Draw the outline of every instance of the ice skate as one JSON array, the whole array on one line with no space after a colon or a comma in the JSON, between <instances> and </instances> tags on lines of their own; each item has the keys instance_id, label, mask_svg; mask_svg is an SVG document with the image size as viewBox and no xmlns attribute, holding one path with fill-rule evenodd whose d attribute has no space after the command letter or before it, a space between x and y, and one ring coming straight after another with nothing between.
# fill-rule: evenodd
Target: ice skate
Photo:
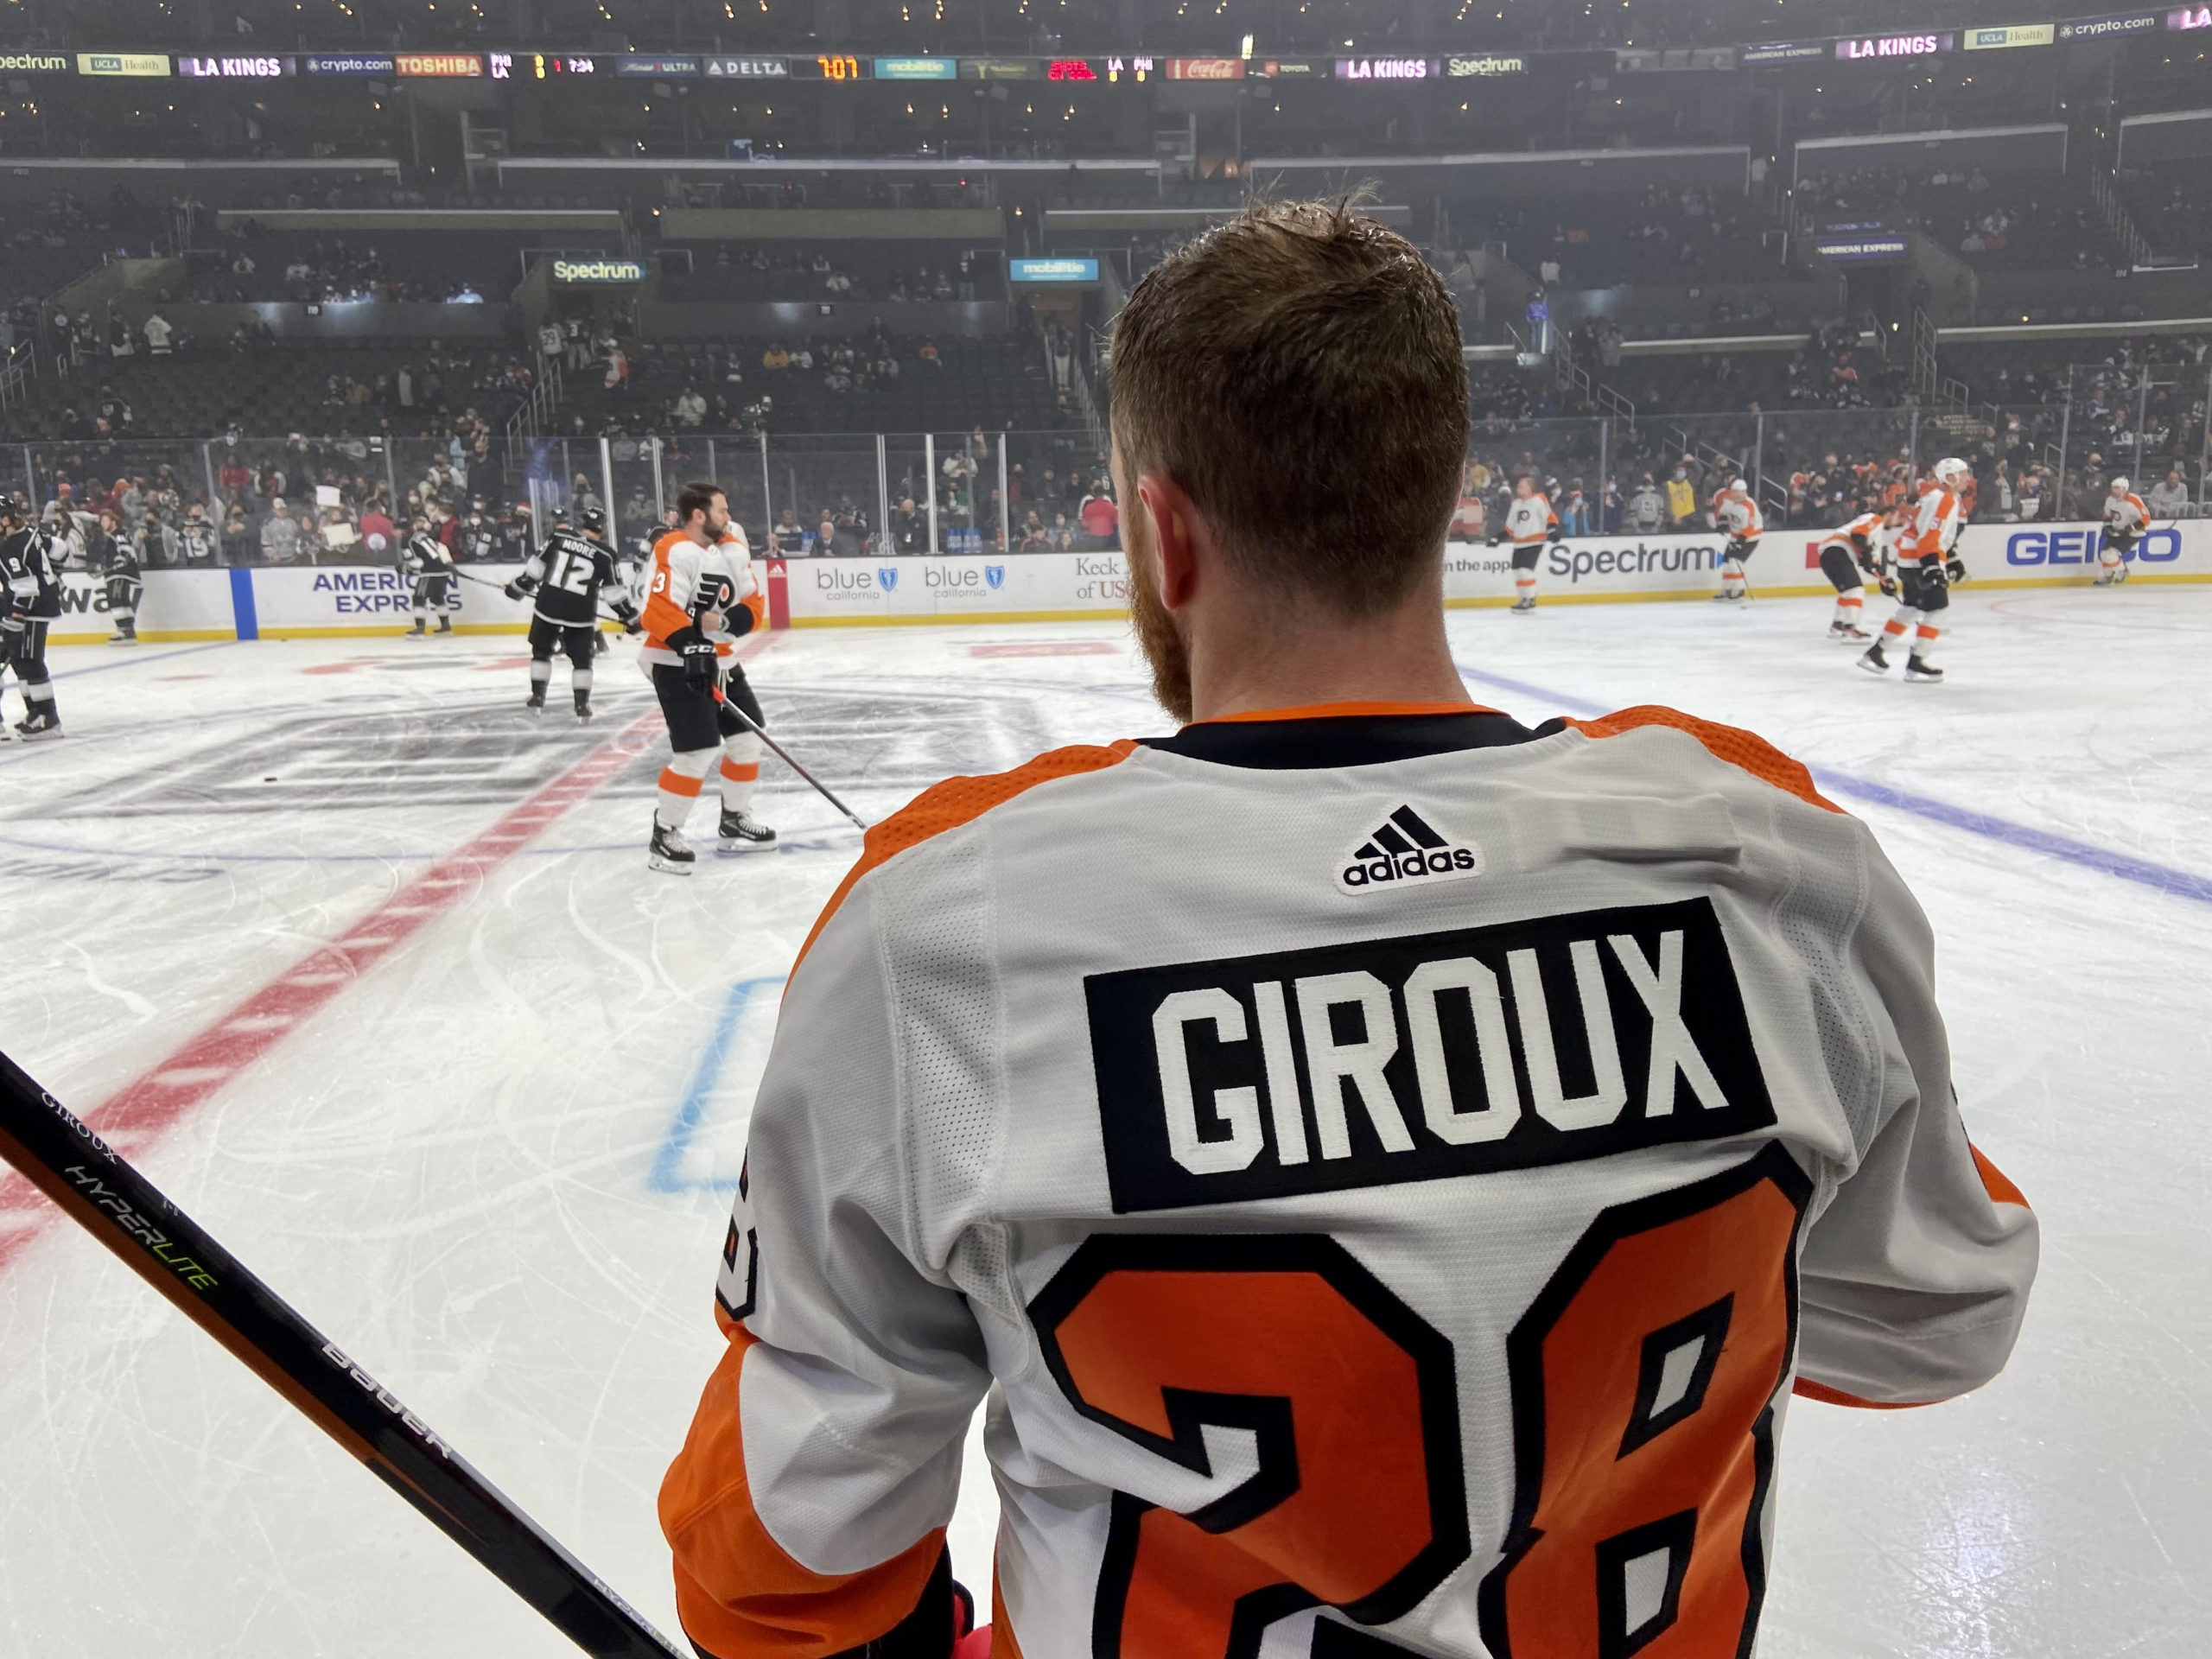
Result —
<instances>
[{"instance_id":1,"label":"ice skate","mask_svg":"<svg viewBox=\"0 0 2212 1659\"><path fill-rule=\"evenodd\" d=\"M671 829L656 821L649 848L648 867L658 872L689 876L696 865L696 855L678 830Z\"/></svg>"},{"instance_id":2,"label":"ice skate","mask_svg":"<svg viewBox=\"0 0 2212 1659\"><path fill-rule=\"evenodd\" d=\"M35 741L61 737L64 734L59 718L49 709L33 709L26 720L16 723L15 729L16 734L24 741Z\"/></svg>"},{"instance_id":3,"label":"ice skate","mask_svg":"<svg viewBox=\"0 0 2212 1659\"><path fill-rule=\"evenodd\" d=\"M1909 683L1941 683L1944 677L1944 671L1942 668L1924 664L1918 656L1910 658L1904 670L1904 679Z\"/></svg>"},{"instance_id":4,"label":"ice skate","mask_svg":"<svg viewBox=\"0 0 2212 1659\"><path fill-rule=\"evenodd\" d=\"M1879 639L1857 658L1857 665L1868 672L1878 675L1885 674L1891 665L1885 652L1883 643Z\"/></svg>"},{"instance_id":5,"label":"ice skate","mask_svg":"<svg viewBox=\"0 0 2212 1659\"><path fill-rule=\"evenodd\" d=\"M1837 621L1831 624L1828 632L1832 639L1846 642L1869 640L1874 637L1869 632L1848 622Z\"/></svg>"},{"instance_id":6,"label":"ice skate","mask_svg":"<svg viewBox=\"0 0 2212 1659\"><path fill-rule=\"evenodd\" d=\"M545 700L542 692L533 691L526 700L524 708L525 712L533 715L541 715L545 708Z\"/></svg>"},{"instance_id":7,"label":"ice skate","mask_svg":"<svg viewBox=\"0 0 2212 1659\"><path fill-rule=\"evenodd\" d=\"M1512 613L1531 613L1535 607L1535 600L1532 595L1517 600L1510 608Z\"/></svg>"},{"instance_id":8,"label":"ice skate","mask_svg":"<svg viewBox=\"0 0 2212 1659\"><path fill-rule=\"evenodd\" d=\"M723 808L717 830L721 850L725 853L774 850L777 842L775 831L753 819L747 812Z\"/></svg>"}]
</instances>

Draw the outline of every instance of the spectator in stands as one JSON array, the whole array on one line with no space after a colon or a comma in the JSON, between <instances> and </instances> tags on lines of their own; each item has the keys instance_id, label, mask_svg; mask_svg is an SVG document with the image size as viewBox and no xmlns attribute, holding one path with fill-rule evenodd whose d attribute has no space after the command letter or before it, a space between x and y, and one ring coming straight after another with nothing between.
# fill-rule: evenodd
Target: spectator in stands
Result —
<instances>
[{"instance_id":1,"label":"spectator in stands","mask_svg":"<svg viewBox=\"0 0 2212 1659\"><path fill-rule=\"evenodd\" d=\"M1104 480L1095 480L1079 510L1078 520L1090 547L1109 548L1116 545L1118 538L1118 509L1109 486Z\"/></svg>"},{"instance_id":2,"label":"spectator in stands","mask_svg":"<svg viewBox=\"0 0 2212 1659\"><path fill-rule=\"evenodd\" d=\"M226 510L220 531L224 563L233 569L255 563L258 540L244 502L234 499Z\"/></svg>"},{"instance_id":3,"label":"spectator in stands","mask_svg":"<svg viewBox=\"0 0 2212 1659\"><path fill-rule=\"evenodd\" d=\"M94 408L96 417L107 423L109 429L118 435L128 433L133 423L133 412L130 404L110 386L103 385L99 389Z\"/></svg>"},{"instance_id":4,"label":"spectator in stands","mask_svg":"<svg viewBox=\"0 0 2212 1659\"><path fill-rule=\"evenodd\" d=\"M550 317L538 328L537 338L538 353L546 359L557 361L562 356L564 341L563 330L558 320Z\"/></svg>"},{"instance_id":5,"label":"spectator in stands","mask_svg":"<svg viewBox=\"0 0 2212 1659\"><path fill-rule=\"evenodd\" d=\"M1687 455L1673 470L1664 488L1669 524L1677 530L1691 528L1700 514L1696 486L1692 478L1692 461Z\"/></svg>"},{"instance_id":6,"label":"spectator in stands","mask_svg":"<svg viewBox=\"0 0 2212 1659\"><path fill-rule=\"evenodd\" d=\"M932 370L942 371L943 364L939 350L932 339L925 337L917 353L918 360Z\"/></svg>"},{"instance_id":7,"label":"spectator in stands","mask_svg":"<svg viewBox=\"0 0 2212 1659\"><path fill-rule=\"evenodd\" d=\"M142 328L150 354L157 357L170 355L175 328L158 313L150 314Z\"/></svg>"},{"instance_id":8,"label":"spectator in stands","mask_svg":"<svg viewBox=\"0 0 2212 1659\"><path fill-rule=\"evenodd\" d=\"M901 498L894 512L890 531L893 553L905 555L926 551L928 543L926 519L917 509L913 498L909 495Z\"/></svg>"},{"instance_id":9,"label":"spectator in stands","mask_svg":"<svg viewBox=\"0 0 2212 1659\"><path fill-rule=\"evenodd\" d=\"M2188 488L2180 470L2171 468L2160 482L2153 486L2145 498L2145 505L2155 518L2171 519L2183 516L2191 506Z\"/></svg>"},{"instance_id":10,"label":"spectator in stands","mask_svg":"<svg viewBox=\"0 0 2212 1659\"><path fill-rule=\"evenodd\" d=\"M825 506L820 512L813 540L813 552L818 556L830 556L838 550L836 545L838 532L836 522L831 510Z\"/></svg>"},{"instance_id":11,"label":"spectator in stands","mask_svg":"<svg viewBox=\"0 0 2212 1659\"><path fill-rule=\"evenodd\" d=\"M780 512L772 531L772 550L777 556L793 557L805 556L806 531L798 521L795 507L786 505Z\"/></svg>"},{"instance_id":12,"label":"spectator in stands","mask_svg":"<svg viewBox=\"0 0 2212 1659\"><path fill-rule=\"evenodd\" d=\"M269 516L260 527L260 546L264 562L274 565L287 565L296 562L300 553L300 524L292 516L288 502L280 496L272 501Z\"/></svg>"},{"instance_id":13,"label":"spectator in stands","mask_svg":"<svg viewBox=\"0 0 2212 1659\"><path fill-rule=\"evenodd\" d=\"M322 510L315 543L308 550L312 562L343 564L358 562L359 531L340 506L334 505Z\"/></svg>"},{"instance_id":14,"label":"spectator in stands","mask_svg":"<svg viewBox=\"0 0 2212 1659\"><path fill-rule=\"evenodd\" d=\"M696 390L687 385L674 402L671 411L678 426L689 429L696 429L702 425L707 411L706 399Z\"/></svg>"},{"instance_id":15,"label":"spectator in stands","mask_svg":"<svg viewBox=\"0 0 2212 1659\"><path fill-rule=\"evenodd\" d=\"M763 353L760 362L761 368L771 372L779 372L788 370L791 365L791 353L779 343L772 343Z\"/></svg>"}]
</instances>

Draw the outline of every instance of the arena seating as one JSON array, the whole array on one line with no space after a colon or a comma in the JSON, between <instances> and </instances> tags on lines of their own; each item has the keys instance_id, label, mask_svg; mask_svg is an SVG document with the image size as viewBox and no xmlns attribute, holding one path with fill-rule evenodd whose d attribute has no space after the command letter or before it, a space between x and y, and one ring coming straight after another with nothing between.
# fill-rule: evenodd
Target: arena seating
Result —
<instances>
[{"instance_id":1,"label":"arena seating","mask_svg":"<svg viewBox=\"0 0 2212 1659\"><path fill-rule=\"evenodd\" d=\"M1003 251L942 241L902 240L828 242L807 245L664 242L662 298L672 301L740 302L836 300L893 303L909 299L1005 300L1007 296ZM689 257L671 259L666 253L679 251Z\"/></svg>"},{"instance_id":2,"label":"arena seating","mask_svg":"<svg viewBox=\"0 0 2212 1659\"><path fill-rule=\"evenodd\" d=\"M1951 169L1931 166L1911 168L1863 168L1837 173L1809 172L1798 181L1794 199L1797 211L1815 225L1877 222L1890 229L1917 229L1979 270L2022 270L2069 268L2110 270L2126 263L2125 255L2096 212L2082 178L2042 173L1987 175L1979 168Z\"/></svg>"},{"instance_id":3,"label":"arena seating","mask_svg":"<svg viewBox=\"0 0 2212 1659\"><path fill-rule=\"evenodd\" d=\"M887 334L876 340L800 340L754 337L643 344L626 385L611 389L590 374L570 377L561 419L572 430L594 433L616 427L632 433L673 429L675 401L689 389L707 402L702 430L850 433L1044 429L1068 425L1073 418L1051 385L1042 346L1029 336L936 340ZM831 359L842 346L856 356L849 390L834 385ZM808 353L812 366L763 367L763 359L772 350ZM896 376L875 373L872 365L886 358L898 365ZM922 355L925 346L936 350L936 367Z\"/></svg>"}]
</instances>

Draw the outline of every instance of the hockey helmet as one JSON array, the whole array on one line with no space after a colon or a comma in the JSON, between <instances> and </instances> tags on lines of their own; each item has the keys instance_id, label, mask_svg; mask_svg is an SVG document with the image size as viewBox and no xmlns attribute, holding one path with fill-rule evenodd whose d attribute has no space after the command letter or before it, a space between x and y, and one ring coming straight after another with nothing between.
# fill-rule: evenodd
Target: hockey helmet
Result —
<instances>
[{"instance_id":1,"label":"hockey helmet","mask_svg":"<svg viewBox=\"0 0 2212 1659\"><path fill-rule=\"evenodd\" d=\"M1948 484L1964 478L1969 474L1971 470L1964 461L1955 457L1948 457L1937 461L1934 468L1934 477Z\"/></svg>"},{"instance_id":2,"label":"hockey helmet","mask_svg":"<svg viewBox=\"0 0 2212 1659\"><path fill-rule=\"evenodd\" d=\"M2109 493L2126 493L2130 488L2130 481L2126 476L2116 476L2110 480Z\"/></svg>"},{"instance_id":3,"label":"hockey helmet","mask_svg":"<svg viewBox=\"0 0 2212 1659\"><path fill-rule=\"evenodd\" d=\"M603 531L605 525L605 516L602 511L597 508L583 508L572 514L572 521L577 528L588 531L595 532Z\"/></svg>"}]
</instances>

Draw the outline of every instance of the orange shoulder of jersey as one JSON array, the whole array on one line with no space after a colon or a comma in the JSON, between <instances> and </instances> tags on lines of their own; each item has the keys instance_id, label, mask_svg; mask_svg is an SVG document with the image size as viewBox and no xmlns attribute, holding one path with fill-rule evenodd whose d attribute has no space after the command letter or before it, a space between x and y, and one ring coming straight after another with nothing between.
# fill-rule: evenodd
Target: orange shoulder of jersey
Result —
<instances>
[{"instance_id":1,"label":"orange shoulder of jersey","mask_svg":"<svg viewBox=\"0 0 2212 1659\"><path fill-rule=\"evenodd\" d=\"M1592 720L1566 719L1563 724L1592 738L1611 738L1652 727L1679 730L1697 740L1711 754L1815 806L1840 814L1845 810L1819 793L1809 769L1754 734L1657 705L1642 705Z\"/></svg>"}]
</instances>

